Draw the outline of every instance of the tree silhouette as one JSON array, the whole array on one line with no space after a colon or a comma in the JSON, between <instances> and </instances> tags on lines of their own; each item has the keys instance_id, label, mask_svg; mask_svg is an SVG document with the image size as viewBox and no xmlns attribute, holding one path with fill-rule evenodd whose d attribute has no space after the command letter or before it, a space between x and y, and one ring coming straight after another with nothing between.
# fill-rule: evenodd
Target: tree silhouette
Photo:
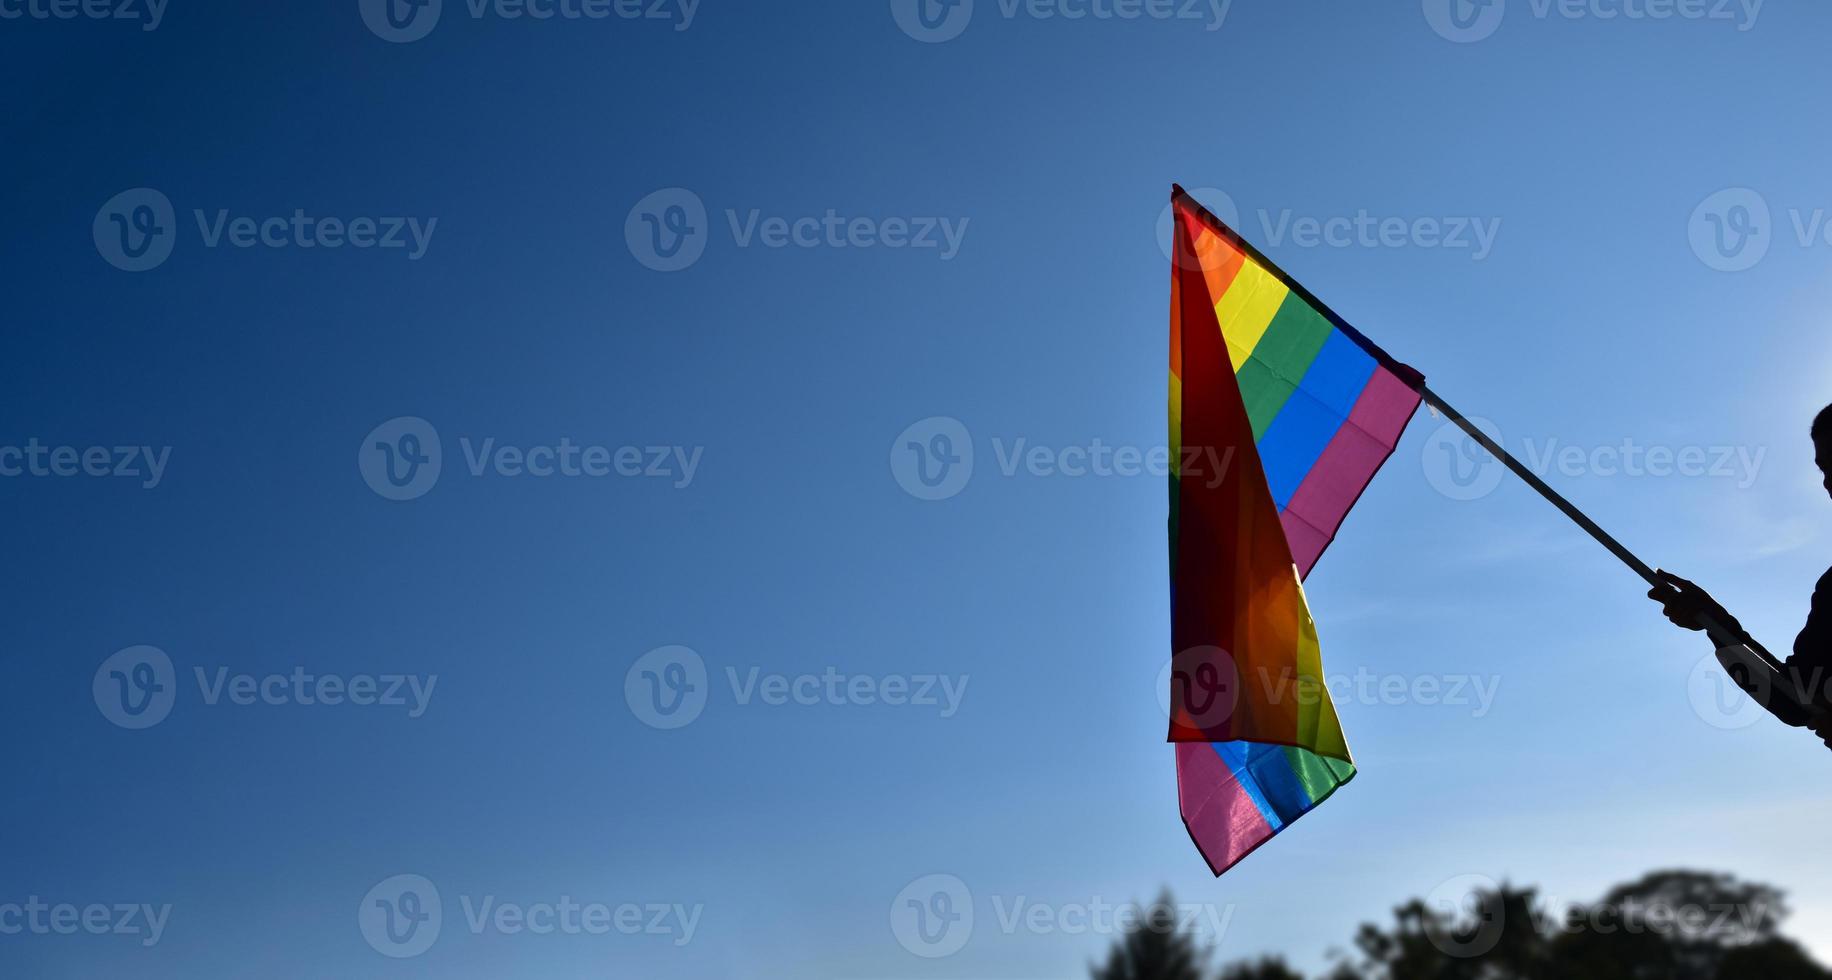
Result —
<instances>
[{"instance_id":1,"label":"tree silhouette","mask_svg":"<svg viewBox=\"0 0 1832 980\"><path fill-rule=\"evenodd\" d=\"M1782 980L1832 980L1832 973L1778 931L1787 911L1781 890L1724 874L1668 869L1613 888L1595 903L1551 909L1535 889L1503 885L1473 891L1455 904L1414 899L1395 908L1389 926L1363 925L1354 938L1354 953L1341 956L1323 980ZM1207 953L1192 936L1177 932L1172 898L1166 892L1152 912L1117 941L1104 967L1093 968L1093 980L1205 980ZM1277 958L1232 964L1215 976L1220 980L1305 980Z\"/></svg>"},{"instance_id":2,"label":"tree silhouette","mask_svg":"<svg viewBox=\"0 0 1832 980\"><path fill-rule=\"evenodd\" d=\"M1555 958L1575 980L1636 976L1680 980L1704 980L1743 975L1725 970L1726 959L1738 949L1764 948L1785 943L1778 935L1779 922L1788 914L1780 891L1769 886L1739 882L1730 875L1682 871L1662 871L1614 888L1593 906L1572 908L1553 943Z\"/></svg>"},{"instance_id":3,"label":"tree silhouette","mask_svg":"<svg viewBox=\"0 0 1832 980\"><path fill-rule=\"evenodd\" d=\"M1223 971L1220 976L1220 980L1304 980L1302 974L1290 969L1282 959L1268 958L1252 963L1234 964Z\"/></svg>"},{"instance_id":4,"label":"tree silhouette","mask_svg":"<svg viewBox=\"0 0 1832 980\"><path fill-rule=\"evenodd\" d=\"M1752 945L1735 949L1726 954L1720 965L1718 976L1725 978L1761 978L1765 980L1826 980L1832 973L1816 963L1793 941L1781 938L1774 938Z\"/></svg>"},{"instance_id":5,"label":"tree silhouette","mask_svg":"<svg viewBox=\"0 0 1832 980\"><path fill-rule=\"evenodd\" d=\"M1208 950L1198 945L1194 935L1179 930L1174 899L1166 890L1124 933L1115 943L1104 966L1097 966L1091 969L1093 980L1204 980L1208 965Z\"/></svg>"},{"instance_id":6,"label":"tree silhouette","mask_svg":"<svg viewBox=\"0 0 1832 980\"><path fill-rule=\"evenodd\" d=\"M1416 898L1394 909L1395 925L1388 931L1370 924L1362 926L1354 941L1362 959L1340 972L1343 976L1383 980L1520 980L1545 975L1550 955L1544 938L1535 929L1509 926L1532 923L1536 893L1533 889L1518 890L1504 884L1492 891L1474 891L1457 907L1432 906Z\"/></svg>"}]
</instances>

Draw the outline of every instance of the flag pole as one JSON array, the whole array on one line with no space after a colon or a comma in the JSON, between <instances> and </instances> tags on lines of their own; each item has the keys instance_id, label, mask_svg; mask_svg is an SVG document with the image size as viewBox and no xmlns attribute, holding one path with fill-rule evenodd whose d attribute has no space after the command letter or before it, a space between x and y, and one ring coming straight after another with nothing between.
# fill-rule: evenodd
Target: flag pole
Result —
<instances>
[{"instance_id":1,"label":"flag pole","mask_svg":"<svg viewBox=\"0 0 1832 980\"><path fill-rule=\"evenodd\" d=\"M1653 588L1670 588L1651 567L1550 486L1535 473L1434 392L1422 382L1417 388L1424 402L1446 417L1625 564ZM1720 648L1745 642L1707 613L1699 616L1699 623ZM1755 653L1773 669L1780 671L1783 667L1772 655L1758 647L1752 647Z\"/></svg>"},{"instance_id":2,"label":"flag pole","mask_svg":"<svg viewBox=\"0 0 1832 980\"><path fill-rule=\"evenodd\" d=\"M1624 563L1652 587L1660 587L1664 584L1653 569L1480 429L1424 384L1417 387L1424 401L1434 409L1445 416Z\"/></svg>"},{"instance_id":3,"label":"flag pole","mask_svg":"<svg viewBox=\"0 0 1832 980\"><path fill-rule=\"evenodd\" d=\"M1753 639L1733 632L1710 613L1699 613L1696 620L1718 648L1717 659L1740 688L1785 724L1795 727L1813 727L1822 723L1824 717L1810 695L1802 698L1797 684L1788 682L1788 668ZM1584 530L1655 589L1674 590L1654 570L1422 382L1415 387L1424 402L1442 414ZM1832 747L1832 737L1826 737L1826 744Z\"/></svg>"}]
</instances>

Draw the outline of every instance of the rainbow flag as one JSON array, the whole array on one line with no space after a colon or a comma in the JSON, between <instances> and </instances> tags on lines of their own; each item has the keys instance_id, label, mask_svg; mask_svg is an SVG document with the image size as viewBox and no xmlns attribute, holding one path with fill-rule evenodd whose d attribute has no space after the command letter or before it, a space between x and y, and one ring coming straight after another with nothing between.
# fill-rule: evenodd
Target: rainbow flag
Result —
<instances>
[{"instance_id":1,"label":"rainbow flag","mask_svg":"<svg viewBox=\"0 0 1832 980\"><path fill-rule=\"evenodd\" d=\"M1386 461L1421 400L1422 376L1381 351L1176 186L1171 314L1170 438L1174 468L1170 486L1172 649L1170 740L1176 744L1180 808L1186 827L1215 874L1222 873L1350 780L1356 771L1323 677L1319 639L1301 584L1377 471Z\"/></svg>"}]
</instances>

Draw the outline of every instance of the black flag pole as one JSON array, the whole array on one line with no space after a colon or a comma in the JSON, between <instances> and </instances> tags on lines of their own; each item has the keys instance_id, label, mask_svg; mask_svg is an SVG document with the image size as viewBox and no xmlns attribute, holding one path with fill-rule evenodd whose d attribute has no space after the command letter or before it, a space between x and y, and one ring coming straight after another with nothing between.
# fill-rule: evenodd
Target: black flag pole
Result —
<instances>
[{"instance_id":1,"label":"black flag pole","mask_svg":"<svg viewBox=\"0 0 1832 980\"><path fill-rule=\"evenodd\" d=\"M1709 614L1700 614L1698 621L1719 650L1718 658L1737 685L1785 723L1796 726L1809 725L1816 710L1788 677L1785 666L1759 645L1731 631ZM1424 384L1416 386L1424 402L1457 426L1655 589L1671 588L1657 572L1489 436Z\"/></svg>"},{"instance_id":2,"label":"black flag pole","mask_svg":"<svg viewBox=\"0 0 1832 980\"><path fill-rule=\"evenodd\" d=\"M1731 631L1708 613L1699 615L1698 621L1718 648L1717 658L1739 688L1787 725L1799 727L1819 724L1812 698L1803 695L1783 664L1758 644ZM1457 426L1655 589L1672 588L1646 563L1423 383L1416 386L1424 402Z\"/></svg>"},{"instance_id":3,"label":"black flag pole","mask_svg":"<svg viewBox=\"0 0 1832 980\"><path fill-rule=\"evenodd\" d=\"M1664 583L1653 569L1480 429L1428 387L1422 384L1418 389L1425 403L1447 418L1606 548L1652 587L1663 587Z\"/></svg>"}]
</instances>

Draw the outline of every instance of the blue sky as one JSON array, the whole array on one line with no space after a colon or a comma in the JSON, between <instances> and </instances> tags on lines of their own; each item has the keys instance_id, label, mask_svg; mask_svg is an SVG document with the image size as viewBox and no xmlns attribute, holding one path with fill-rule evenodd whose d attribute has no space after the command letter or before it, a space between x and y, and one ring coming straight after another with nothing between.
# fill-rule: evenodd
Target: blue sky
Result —
<instances>
[{"instance_id":1,"label":"blue sky","mask_svg":"<svg viewBox=\"0 0 1832 980\"><path fill-rule=\"evenodd\" d=\"M1657 866L1727 869L1792 892L1795 936L1832 936L1832 887L1810 869L1826 750L1719 700L1700 640L1667 627L1635 579L1517 482L1451 466L1460 445L1423 412L1307 585L1360 777L1226 877L1212 881L1179 825L1157 686L1168 648L1163 482L1143 463L1164 442L1167 264L1154 232L1173 180L1240 216L1242 233L1520 454L1647 559L1706 584L1774 649L1787 648L1827 561L1826 505L1804 430L1832 393L1822 50L1832 11L1810 4L1229 2L1146 7L1000 3L921 11L881 2L742 3L570 4L552 19L461 0L418 11L357 4L118 3L106 20L3 0L7 328L0 343L0 487L9 521L5 712L12 846L0 850L0 906L151 906L162 928L0 935L8 972L46 976L1054 977L1079 975L1111 938L1081 916L1170 887L1210 918L1226 958L1279 950L1308 965L1401 899L1509 877L1578 901ZM941 892L974 913L930 944L906 900ZM1100 446L1138 454L1130 473L1069 475ZM415 888L439 895L439 934L406 929ZM918 473L910 440L974 463ZM579 929L533 933L550 908Z\"/></svg>"}]
</instances>

